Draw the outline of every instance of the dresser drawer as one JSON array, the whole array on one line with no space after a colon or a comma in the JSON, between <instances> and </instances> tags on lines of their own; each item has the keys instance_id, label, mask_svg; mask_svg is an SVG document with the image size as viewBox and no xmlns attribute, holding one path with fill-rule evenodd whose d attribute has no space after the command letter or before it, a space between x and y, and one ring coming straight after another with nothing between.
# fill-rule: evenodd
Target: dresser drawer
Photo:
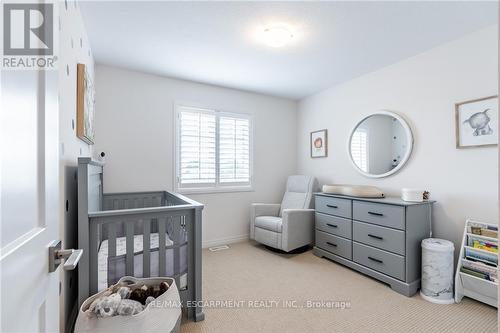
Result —
<instances>
[{"instance_id":1,"label":"dresser drawer","mask_svg":"<svg viewBox=\"0 0 500 333\"><path fill-rule=\"evenodd\" d=\"M352 218L352 201L348 199L344 199L331 197L321 196L315 196L315 208L317 212L338 216L348 218Z\"/></svg>"},{"instance_id":2,"label":"dresser drawer","mask_svg":"<svg viewBox=\"0 0 500 333\"><path fill-rule=\"evenodd\" d=\"M395 253L403 255L405 254L405 232L372 224L365 223L361 222L353 221L353 235L352 239L358 242Z\"/></svg>"},{"instance_id":3,"label":"dresser drawer","mask_svg":"<svg viewBox=\"0 0 500 333\"><path fill-rule=\"evenodd\" d=\"M405 258L402 256L390 253L386 251L378 249L355 242L353 242L353 260L357 263L388 275L400 280L405 280Z\"/></svg>"},{"instance_id":4,"label":"dresser drawer","mask_svg":"<svg viewBox=\"0 0 500 333\"><path fill-rule=\"evenodd\" d=\"M364 222L367 222L383 226L404 230L405 228L405 208L400 206L358 201L353 201L353 219Z\"/></svg>"},{"instance_id":5,"label":"dresser drawer","mask_svg":"<svg viewBox=\"0 0 500 333\"><path fill-rule=\"evenodd\" d=\"M315 233L316 237L316 246L327 251L340 256L352 260L352 241L339 237L317 230Z\"/></svg>"},{"instance_id":6,"label":"dresser drawer","mask_svg":"<svg viewBox=\"0 0 500 333\"><path fill-rule=\"evenodd\" d=\"M315 213L315 221L316 229L345 238L352 238L352 220L340 217L318 213Z\"/></svg>"}]
</instances>

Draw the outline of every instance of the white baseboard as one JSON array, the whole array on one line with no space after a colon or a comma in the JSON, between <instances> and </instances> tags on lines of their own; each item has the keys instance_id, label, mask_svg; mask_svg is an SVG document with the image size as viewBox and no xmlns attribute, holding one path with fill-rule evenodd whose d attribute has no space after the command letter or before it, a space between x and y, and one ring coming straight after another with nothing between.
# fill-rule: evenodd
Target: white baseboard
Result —
<instances>
[{"instance_id":1,"label":"white baseboard","mask_svg":"<svg viewBox=\"0 0 500 333\"><path fill-rule=\"evenodd\" d=\"M236 236L232 237L218 239L212 240L203 241L202 244L202 248L207 248L209 247L222 245L234 243L244 241L249 239L249 234L245 234L245 235Z\"/></svg>"}]
</instances>

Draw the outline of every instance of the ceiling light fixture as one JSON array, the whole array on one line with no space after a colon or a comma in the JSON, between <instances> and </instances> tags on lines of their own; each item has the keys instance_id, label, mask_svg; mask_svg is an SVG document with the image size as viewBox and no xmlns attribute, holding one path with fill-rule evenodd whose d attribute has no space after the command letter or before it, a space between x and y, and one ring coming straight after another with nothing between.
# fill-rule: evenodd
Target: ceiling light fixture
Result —
<instances>
[{"instance_id":1,"label":"ceiling light fixture","mask_svg":"<svg viewBox=\"0 0 500 333\"><path fill-rule=\"evenodd\" d=\"M273 27L269 27L265 29L262 35L263 40L268 46L276 48L282 47L289 43L293 39L294 35L290 30L285 27L281 26L277 26Z\"/></svg>"}]
</instances>

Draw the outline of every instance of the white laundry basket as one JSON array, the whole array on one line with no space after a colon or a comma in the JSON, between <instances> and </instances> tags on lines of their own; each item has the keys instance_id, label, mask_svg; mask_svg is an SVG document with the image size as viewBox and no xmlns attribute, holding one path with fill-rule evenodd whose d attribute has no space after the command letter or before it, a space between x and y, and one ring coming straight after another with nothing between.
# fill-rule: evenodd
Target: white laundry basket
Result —
<instances>
[{"instance_id":1,"label":"white laundry basket","mask_svg":"<svg viewBox=\"0 0 500 333\"><path fill-rule=\"evenodd\" d=\"M449 304L454 303L453 292L453 279L454 271L453 267L454 259L454 244L447 240L432 238L422 240L421 244L422 248L422 269L421 288L420 295L426 300L434 303L443 304Z\"/></svg>"},{"instance_id":2,"label":"white laundry basket","mask_svg":"<svg viewBox=\"0 0 500 333\"><path fill-rule=\"evenodd\" d=\"M129 332L138 333L169 332L178 333L180 330L181 312L181 304L178 290L174 279L168 278L136 278L127 276L120 279L117 284L126 283L132 287L138 285L156 286L165 281L171 286L153 302L149 303L142 312L135 315L125 316L117 316L105 318L98 318L94 313L85 312L93 301L99 297L113 286L105 290L86 299L80 308L74 331L75 333L92 332L99 333L120 332L118 333Z\"/></svg>"}]
</instances>

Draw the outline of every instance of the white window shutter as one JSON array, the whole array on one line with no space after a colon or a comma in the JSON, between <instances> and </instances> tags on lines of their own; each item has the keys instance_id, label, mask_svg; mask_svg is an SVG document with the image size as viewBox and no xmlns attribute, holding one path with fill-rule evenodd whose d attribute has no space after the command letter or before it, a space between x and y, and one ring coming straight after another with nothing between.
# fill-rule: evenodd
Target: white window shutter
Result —
<instances>
[{"instance_id":1,"label":"white window shutter","mask_svg":"<svg viewBox=\"0 0 500 333\"><path fill-rule=\"evenodd\" d=\"M251 185L251 118L245 115L219 112L215 110L184 106L177 106L177 141L176 152L177 188L196 191L204 189L216 191L230 188L247 187Z\"/></svg>"},{"instance_id":2,"label":"white window shutter","mask_svg":"<svg viewBox=\"0 0 500 333\"><path fill-rule=\"evenodd\" d=\"M178 165L179 169L179 185L195 185L210 184L215 185L216 181L216 117L214 113L199 109L182 107L179 114L179 141L179 151L178 155L179 161Z\"/></svg>"},{"instance_id":3,"label":"white window shutter","mask_svg":"<svg viewBox=\"0 0 500 333\"><path fill-rule=\"evenodd\" d=\"M242 118L226 116L221 116L219 120L219 181L221 184L228 183L244 183L248 184L250 181L250 121L246 118Z\"/></svg>"}]
</instances>

